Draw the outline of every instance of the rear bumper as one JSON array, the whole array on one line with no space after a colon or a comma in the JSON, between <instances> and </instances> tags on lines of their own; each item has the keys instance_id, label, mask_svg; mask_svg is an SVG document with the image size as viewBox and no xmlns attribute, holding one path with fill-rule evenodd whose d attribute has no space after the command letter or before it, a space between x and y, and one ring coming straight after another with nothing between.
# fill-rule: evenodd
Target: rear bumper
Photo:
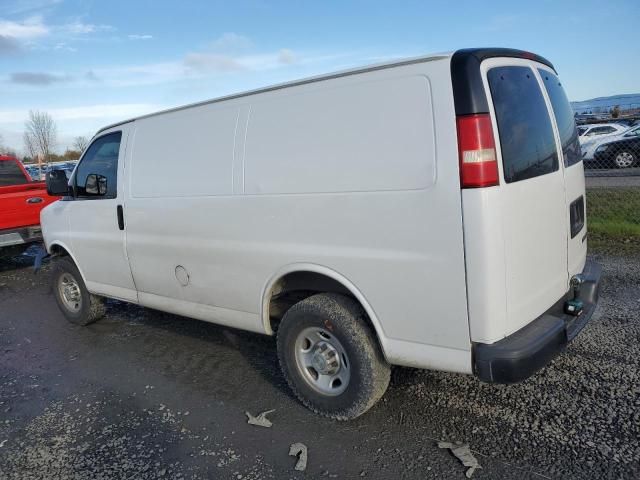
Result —
<instances>
[{"instance_id":1,"label":"rear bumper","mask_svg":"<svg viewBox=\"0 0 640 480\"><path fill-rule=\"evenodd\" d=\"M563 350L566 345L577 335L591 318L597 306L602 269L598 263L588 260L582 273L585 282L580 286L579 298L584 304L582 315L577 317L563 313L565 300L573 297L573 292L569 292L539 317L520 330L505 338L492 344L473 343L473 366L474 374L483 381L497 383L512 383L524 380L546 365Z\"/></svg>"},{"instance_id":2,"label":"rear bumper","mask_svg":"<svg viewBox=\"0 0 640 480\"><path fill-rule=\"evenodd\" d=\"M42 240L42 233L39 225L35 225L33 226L25 227L14 229L10 229L0 230L0 248L30 243Z\"/></svg>"}]
</instances>

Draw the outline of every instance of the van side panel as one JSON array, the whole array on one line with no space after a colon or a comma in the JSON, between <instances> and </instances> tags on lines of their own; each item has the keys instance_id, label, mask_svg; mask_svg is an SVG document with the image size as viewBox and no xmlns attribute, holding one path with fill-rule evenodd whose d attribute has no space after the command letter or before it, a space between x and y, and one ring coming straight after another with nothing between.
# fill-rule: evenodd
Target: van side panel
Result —
<instances>
[{"instance_id":1,"label":"van side panel","mask_svg":"<svg viewBox=\"0 0 640 480\"><path fill-rule=\"evenodd\" d=\"M233 113L221 129L204 126L212 145L227 145L215 160L229 162L221 171L231 182L233 161L244 151L242 169L246 194L224 194L217 190L219 178L210 178L210 190L187 196L182 183L175 181L175 193L164 191L165 198L133 195L127 202L128 249L141 303L161 304L159 297L181 300L172 304L173 312L191 316L198 304L198 318L263 332L262 293L274 274L297 262L322 266L349 280L365 298L379 322L378 335L390 363L471 373L471 360L465 289L465 273L455 119L449 61L445 59L345 76L208 105L211 110L199 120L207 125L209 115L217 118L217 108L241 111L236 133L230 138ZM211 152L203 148L177 159L175 163L195 177L202 158L211 158ZM155 117L156 122L164 121L163 134L179 133L174 142L182 142L183 127L172 128L174 112ZM179 264L189 272L188 285L182 287L174 273ZM135 138L133 162L149 153ZM199 178L197 184L204 188L206 182ZM234 145L234 155L225 153ZM310 117L301 118L304 109Z\"/></svg>"},{"instance_id":2,"label":"van side panel","mask_svg":"<svg viewBox=\"0 0 640 480\"><path fill-rule=\"evenodd\" d=\"M252 102L250 121L245 148L245 194L262 194L356 192L424 189L433 185L435 177L435 144L430 85L427 76L418 75L374 80L368 80L327 88L320 84L302 91L273 96Z\"/></svg>"},{"instance_id":3,"label":"van side panel","mask_svg":"<svg viewBox=\"0 0 640 480\"><path fill-rule=\"evenodd\" d=\"M190 197L232 194L232 163L234 151L234 140L239 111L238 106L218 105L206 105L176 112L169 115L156 116L135 122L136 130L133 146L133 160L130 175L130 193L133 198L155 198Z\"/></svg>"}]
</instances>

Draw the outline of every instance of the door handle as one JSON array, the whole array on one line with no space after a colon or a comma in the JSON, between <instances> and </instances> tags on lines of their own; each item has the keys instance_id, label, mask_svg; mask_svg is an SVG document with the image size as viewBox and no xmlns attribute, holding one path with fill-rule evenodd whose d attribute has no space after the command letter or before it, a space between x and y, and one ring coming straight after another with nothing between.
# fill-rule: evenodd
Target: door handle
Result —
<instances>
[{"instance_id":1,"label":"door handle","mask_svg":"<svg viewBox=\"0 0 640 480\"><path fill-rule=\"evenodd\" d=\"M119 230L124 230L125 226L124 221L123 209L122 205L117 205L117 217Z\"/></svg>"},{"instance_id":2,"label":"door handle","mask_svg":"<svg viewBox=\"0 0 640 480\"><path fill-rule=\"evenodd\" d=\"M40 197L31 197L26 200L26 203L31 204L43 203L43 199Z\"/></svg>"}]
</instances>

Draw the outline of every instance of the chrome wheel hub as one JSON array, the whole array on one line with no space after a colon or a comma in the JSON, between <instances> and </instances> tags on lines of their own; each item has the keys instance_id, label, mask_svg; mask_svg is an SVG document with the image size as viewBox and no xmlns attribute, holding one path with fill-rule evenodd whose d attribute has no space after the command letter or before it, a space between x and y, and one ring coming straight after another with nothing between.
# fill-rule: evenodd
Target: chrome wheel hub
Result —
<instances>
[{"instance_id":1,"label":"chrome wheel hub","mask_svg":"<svg viewBox=\"0 0 640 480\"><path fill-rule=\"evenodd\" d=\"M616 163L619 167L624 168L630 167L633 163L633 155L627 152L622 152L616 156Z\"/></svg>"},{"instance_id":2,"label":"chrome wheel hub","mask_svg":"<svg viewBox=\"0 0 640 480\"><path fill-rule=\"evenodd\" d=\"M324 342L319 342L314 348L311 357L311 363L318 373L325 375L334 375L340 370L340 360L338 352L330 343Z\"/></svg>"},{"instance_id":3,"label":"chrome wheel hub","mask_svg":"<svg viewBox=\"0 0 640 480\"><path fill-rule=\"evenodd\" d=\"M65 272L60 277L58 281L58 292L63 304L70 312L75 313L80 312L82 305L82 297L79 284L71 274Z\"/></svg>"},{"instance_id":4,"label":"chrome wheel hub","mask_svg":"<svg viewBox=\"0 0 640 480\"><path fill-rule=\"evenodd\" d=\"M345 391L350 379L350 365L344 348L338 339L330 332L323 328L311 327L301 331L294 344L296 364L298 371L307 384L319 393L329 396L339 395Z\"/></svg>"}]
</instances>

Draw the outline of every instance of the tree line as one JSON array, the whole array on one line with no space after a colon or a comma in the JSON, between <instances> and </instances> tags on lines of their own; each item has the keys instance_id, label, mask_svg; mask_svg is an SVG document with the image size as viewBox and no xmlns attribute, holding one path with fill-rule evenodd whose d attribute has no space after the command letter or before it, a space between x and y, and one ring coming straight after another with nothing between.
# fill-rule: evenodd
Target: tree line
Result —
<instances>
[{"instance_id":1,"label":"tree line","mask_svg":"<svg viewBox=\"0 0 640 480\"><path fill-rule=\"evenodd\" d=\"M72 160L77 160L88 145L89 139L84 136L79 136L75 137L70 147L68 147L62 155L57 154L53 151L57 144L57 125L51 116L47 112L35 111L29 111L29 117L25 124L25 129L23 134L24 150L24 154L22 160L24 164L44 164L52 162ZM4 146L2 137L0 134L0 153L17 156L16 152L11 149Z\"/></svg>"}]
</instances>

